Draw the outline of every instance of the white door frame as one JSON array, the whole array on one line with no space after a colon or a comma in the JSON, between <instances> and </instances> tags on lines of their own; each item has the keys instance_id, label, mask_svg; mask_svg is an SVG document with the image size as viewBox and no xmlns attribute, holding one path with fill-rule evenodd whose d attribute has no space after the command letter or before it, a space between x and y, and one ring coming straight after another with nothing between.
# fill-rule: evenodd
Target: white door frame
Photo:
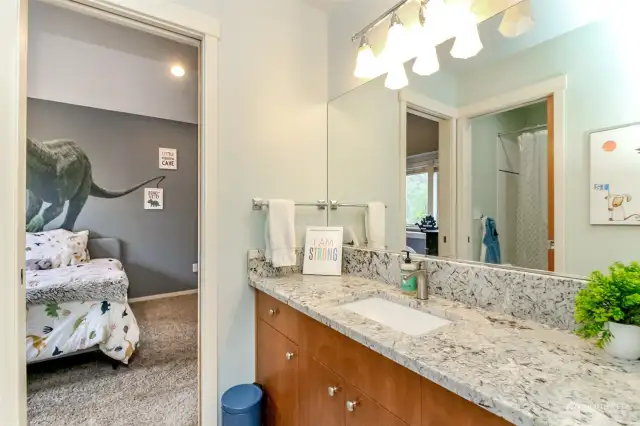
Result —
<instances>
[{"instance_id":1,"label":"white door frame","mask_svg":"<svg viewBox=\"0 0 640 426\"><path fill-rule=\"evenodd\" d=\"M399 92L400 108L400 169L401 175L399 192L401 199L399 204L401 209L400 216L402 229L406 228L406 175L406 159L407 111L413 110L434 118L439 121L439 133L446 131L449 136L449 151L439 150L439 176L438 183L440 187L442 182L451 189L446 191L448 203L441 203L441 192L439 187L438 195L439 199L438 210L450 211L453 215L456 211L457 202L456 191L456 171L457 167L456 154L457 150L456 125L459 114L458 109L404 88ZM450 221L448 235L439 232L438 240L439 250L443 252L438 256L454 257L456 252L456 242L457 242L455 221ZM448 172L448 176L442 175L443 165ZM441 247L447 247L446 251Z\"/></svg>"},{"instance_id":2,"label":"white door frame","mask_svg":"<svg viewBox=\"0 0 640 426\"><path fill-rule=\"evenodd\" d=\"M0 340L5 343L5 349L0 352L0 410L3 414L3 425L26 426L25 290L20 278L24 266L25 228L26 108L28 0L7 0L0 2L0 50L3 65L0 69L0 114L4 125L0 126L0 142L4 162L0 170L0 193L4 197L0 215L0 285L2 289L0 300ZM200 40L200 179L199 298L199 401L199 417L201 425L216 426L218 421L217 320L217 243L218 81L218 40L220 36L220 27L217 20L169 1L164 2L141 0L48 0L48 2L67 7L77 7L78 3L112 14L113 20L129 19Z\"/></svg>"},{"instance_id":3,"label":"white door frame","mask_svg":"<svg viewBox=\"0 0 640 426\"><path fill-rule=\"evenodd\" d=\"M554 234L555 248L554 252L555 266L555 273L566 273L565 266L566 223L565 202L565 148L566 144L565 135L565 94L567 86L567 76L563 75L539 83L512 91L481 101L460 108L460 118L458 124L459 139L458 150L459 165L458 170L458 180L459 208L457 216L458 242L458 258L470 260L472 251L470 241L472 217L472 200L471 181L472 177L471 162L471 120L476 117L513 109L547 97L552 94L554 98L554 217L555 225Z\"/></svg>"}]
</instances>

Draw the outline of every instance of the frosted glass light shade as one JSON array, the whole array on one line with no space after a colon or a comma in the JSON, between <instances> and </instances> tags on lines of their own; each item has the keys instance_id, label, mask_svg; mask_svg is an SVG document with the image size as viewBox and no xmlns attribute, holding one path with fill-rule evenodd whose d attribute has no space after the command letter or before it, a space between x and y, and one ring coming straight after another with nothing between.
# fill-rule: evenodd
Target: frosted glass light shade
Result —
<instances>
[{"instance_id":1,"label":"frosted glass light shade","mask_svg":"<svg viewBox=\"0 0 640 426\"><path fill-rule=\"evenodd\" d=\"M440 37L440 41L448 38L444 35L451 33L450 22L450 11L444 0L429 0L425 7L424 14L425 20L424 27L428 30L432 37Z\"/></svg>"},{"instance_id":2,"label":"frosted glass light shade","mask_svg":"<svg viewBox=\"0 0 640 426\"><path fill-rule=\"evenodd\" d=\"M424 40L428 44L421 46L418 55L415 60L413 66L412 70L417 74L423 76L427 76L433 74L439 70L439 62L435 46L431 42Z\"/></svg>"},{"instance_id":3,"label":"frosted glass light shade","mask_svg":"<svg viewBox=\"0 0 640 426\"><path fill-rule=\"evenodd\" d=\"M535 21L531 15L531 5L530 0L526 0L521 2L505 11L504 15L499 28L500 33L504 36L510 38L519 36L531 30L535 25Z\"/></svg>"},{"instance_id":4,"label":"frosted glass light shade","mask_svg":"<svg viewBox=\"0 0 640 426\"><path fill-rule=\"evenodd\" d=\"M364 42L359 49L356 61L356 66L354 72L354 76L358 78L372 78L378 76L378 65L377 60L369 44Z\"/></svg>"},{"instance_id":5,"label":"frosted glass light shade","mask_svg":"<svg viewBox=\"0 0 640 426\"><path fill-rule=\"evenodd\" d=\"M392 16L390 25L384 50L384 57L388 67L391 68L396 62L407 60L407 51L410 45L410 40L409 35L405 28L396 15L392 15Z\"/></svg>"},{"instance_id":6,"label":"frosted glass light shade","mask_svg":"<svg viewBox=\"0 0 640 426\"><path fill-rule=\"evenodd\" d=\"M403 63L400 62L390 67L385 81L385 87L392 90L398 90L408 85L408 79L404 67Z\"/></svg>"},{"instance_id":7,"label":"frosted glass light shade","mask_svg":"<svg viewBox=\"0 0 640 426\"><path fill-rule=\"evenodd\" d=\"M479 36L475 15L470 10L460 10L455 16L456 34L456 38L450 54L455 58L464 59L470 58L476 55L482 50L483 46Z\"/></svg>"}]
</instances>

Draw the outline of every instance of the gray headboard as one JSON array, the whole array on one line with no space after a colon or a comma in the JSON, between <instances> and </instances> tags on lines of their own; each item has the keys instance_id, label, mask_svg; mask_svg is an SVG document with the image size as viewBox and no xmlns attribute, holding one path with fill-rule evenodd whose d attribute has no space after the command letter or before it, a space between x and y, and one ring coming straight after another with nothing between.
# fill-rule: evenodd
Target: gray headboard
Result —
<instances>
[{"instance_id":1,"label":"gray headboard","mask_svg":"<svg viewBox=\"0 0 640 426\"><path fill-rule=\"evenodd\" d=\"M121 252L120 241L115 238L90 238L88 241L88 248L91 259L104 258L112 258L116 259L121 260Z\"/></svg>"}]
</instances>

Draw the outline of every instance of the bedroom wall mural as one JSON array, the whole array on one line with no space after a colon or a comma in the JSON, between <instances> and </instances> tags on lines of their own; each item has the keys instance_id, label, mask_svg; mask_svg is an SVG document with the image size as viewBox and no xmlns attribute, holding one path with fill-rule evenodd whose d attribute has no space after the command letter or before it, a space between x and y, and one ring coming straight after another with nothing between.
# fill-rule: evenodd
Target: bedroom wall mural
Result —
<instances>
[{"instance_id":1,"label":"bedroom wall mural","mask_svg":"<svg viewBox=\"0 0 640 426\"><path fill-rule=\"evenodd\" d=\"M193 263L197 262L198 240L198 125L29 98L27 105L27 198L26 231L31 232L61 228L75 231L90 230L90 237L114 237L120 240L122 247L122 262L130 280L129 297L139 297L197 288L197 274L193 273ZM180 169L159 169L158 154L160 147L180 150ZM164 199L147 205L146 189L162 189Z\"/></svg>"},{"instance_id":2,"label":"bedroom wall mural","mask_svg":"<svg viewBox=\"0 0 640 426\"><path fill-rule=\"evenodd\" d=\"M27 159L26 176L28 205L26 215L26 232L41 232L47 224L62 214L66 203L68 203L65 217L60 227L69 230L73 230L76 220L81 212L89 196L110 199L122 197L151 182L164 180L164 176L154 177L125 190L117 191L111 191L103 188L94 182L91 171L91 162L87 155L77 143L71 140L57 140L42 142L36 141L27 137ZM45 201L47 206L43 208Z\"/></svg>"}]
</instances>

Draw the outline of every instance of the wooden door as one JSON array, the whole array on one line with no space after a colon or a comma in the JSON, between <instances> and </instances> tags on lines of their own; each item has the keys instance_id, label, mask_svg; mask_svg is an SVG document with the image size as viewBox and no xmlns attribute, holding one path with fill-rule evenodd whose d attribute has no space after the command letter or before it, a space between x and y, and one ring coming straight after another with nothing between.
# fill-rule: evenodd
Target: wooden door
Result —
<instances>
[{"instance_id":1,"label":"wooden door","mask_svg":"<svg viewBox=\"0 0 640 426\"><path fill-rule=\"evenodd\" d=\"M345 403L346 417L345 426L370 426L374 425L395 426L408 426L398 418L372 400L362 394L355 388L347 384L345 388Z\"/></svg>"},{"instance_id":2,"label":"wooden door","mask_svg":"<svg viewBox=\"0 0 640 426\"><path fill-rule=\"evenodd\" d=\"M257 370L256 375L258 383L263 386L266 400L264 414L264 426L298 426L298 347L292 342L270 326L259 319L257 325Z\"/></svg>"},{"instance_id":3,"label":"wooden door","mask_svg":"<svg viewBox=\"0 0 640 426\"><path fill-rule=\"evenodd\" d=\"M554 227L555 208L554 203L554 98L551 94L547 99L547 117L548 133L547 156L547 165L548 207L548 239L549 243L548 254L548 271L555 271L555 261L554 234L555 234Z\"/></svg>"},{"instance_id":4,"label":"wooden door","mask_svg":"<svg viewBox=\"0 0 640 426\"><path fill-rule=\"evenodd\" d=\"M342 378L315 360L305 352L301 354L299 365L299 381L300 425L309 426L344 426L345 420L345 396L344 382Z\"/></svg>"}]
</instances>

